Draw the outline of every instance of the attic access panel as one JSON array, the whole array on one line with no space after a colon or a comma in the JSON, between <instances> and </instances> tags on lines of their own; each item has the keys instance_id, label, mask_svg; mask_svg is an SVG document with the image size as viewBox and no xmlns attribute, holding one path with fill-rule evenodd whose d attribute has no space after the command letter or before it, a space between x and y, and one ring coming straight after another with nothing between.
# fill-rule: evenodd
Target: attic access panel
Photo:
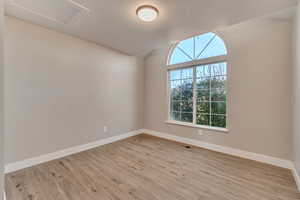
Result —
<instances>
[{"instance_id":1,"label":"attic access panel","mask_svg":"<svg viewBox=\"0 0 300 200\"><path fill-rule=\"evenodd\" d=\"M70 23L79 17L83 14L89 12L89 9L78 3L72 0L11 0L11 5L18 7L27 11L31 13L47 19L58 23L66 24Z\"/></svg>"}]
</instances>

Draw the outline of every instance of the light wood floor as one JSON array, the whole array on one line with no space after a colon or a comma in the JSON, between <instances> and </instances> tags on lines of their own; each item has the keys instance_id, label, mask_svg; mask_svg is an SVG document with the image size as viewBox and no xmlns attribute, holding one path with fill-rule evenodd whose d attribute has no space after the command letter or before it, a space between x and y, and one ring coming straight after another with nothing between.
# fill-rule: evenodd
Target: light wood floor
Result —
<instances>
[{"instance_id":1,"label":"light wood floor","mask_svg":"<svg viewBox=\"0 0 300 200\"><path fill-rule=\"evenodd\" d=\"M137 200L263 200L293 200L300 199L300 195L297 191L291 172L285 169L211 151L145 135L141 135L118 142L36 166L6 175L6 189L8 200Z\"/></svg>"}]
</instances>

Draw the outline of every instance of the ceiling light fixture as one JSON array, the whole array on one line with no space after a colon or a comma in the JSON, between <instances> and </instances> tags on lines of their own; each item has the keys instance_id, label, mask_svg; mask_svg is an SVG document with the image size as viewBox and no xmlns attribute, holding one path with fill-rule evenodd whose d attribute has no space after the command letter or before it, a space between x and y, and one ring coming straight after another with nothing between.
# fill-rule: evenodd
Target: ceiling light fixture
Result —
<instances>
[{"instance_id":1,"label":"ceiling light fixture","mask_svg":"<svg viewBox=\"0 0 300 200\"><path fill-rule=\"evenodd\" d=\"M143 21L147 22L151 22L155 20L158 17L159 11L158 9L152 6L148 5L145 5L138 7L136 13L140 20L141 19Z\"/></svg>"}]
</instances>

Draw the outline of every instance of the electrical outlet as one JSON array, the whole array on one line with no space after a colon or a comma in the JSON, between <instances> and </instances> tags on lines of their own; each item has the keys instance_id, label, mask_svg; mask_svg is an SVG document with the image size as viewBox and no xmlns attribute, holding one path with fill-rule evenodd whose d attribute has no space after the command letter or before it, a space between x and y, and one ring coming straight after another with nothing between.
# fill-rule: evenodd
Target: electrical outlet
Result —
<instances>
[{"instance_id":1,"label":"electrical outlet","mask_svg":"<svg viewBox=\"0 0 300 200\"><path fill-rule=\"evenodd\" d=\"M202 136L204 134L203 130L199 129L198 131L198 135Z\"/></svg>"},{"instance_id":2,"label":"electrical outlet","mask_svg":"<svg viewBox=\"0 0 300 200\"><path fill-rule=\"evenodd\" d=\"M108 127L106 126L104 126L103 131L106 132L108 131Z\"/></svg>"}]
</instances>

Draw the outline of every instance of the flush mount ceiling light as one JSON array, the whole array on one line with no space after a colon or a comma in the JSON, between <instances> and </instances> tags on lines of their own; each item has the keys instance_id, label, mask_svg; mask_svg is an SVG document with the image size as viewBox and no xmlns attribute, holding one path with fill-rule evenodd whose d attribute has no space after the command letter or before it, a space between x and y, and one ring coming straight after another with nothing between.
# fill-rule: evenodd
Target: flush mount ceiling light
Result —
<instances>
[{"instance_id":1,"label":"flush mount ceiling light","mask_svg":"<svg viewBox=\"0 0 300 200\"><path fill-rule=\"evenodd\" d=\"M138 7L136 13L140 20L147 22L151 22L155 20L158 16L159 12L158 9L152 6L148 5L145 5Z\"/></svg>"}]
</instances>

